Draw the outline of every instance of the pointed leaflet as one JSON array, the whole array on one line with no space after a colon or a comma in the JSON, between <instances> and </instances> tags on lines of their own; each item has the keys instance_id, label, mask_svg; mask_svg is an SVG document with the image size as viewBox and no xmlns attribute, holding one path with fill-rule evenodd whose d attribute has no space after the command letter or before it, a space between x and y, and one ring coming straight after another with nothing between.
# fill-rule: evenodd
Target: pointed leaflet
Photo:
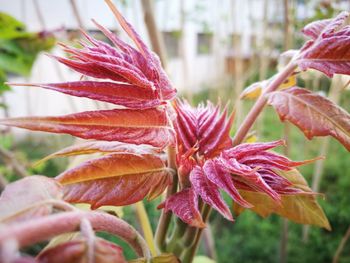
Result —
<instances>
[{"instance_id":1,"label":"pointed leaflet","mask_svg":"<svg viewBox=\"0 0 350 263\"><path fill-rule=\"evenodd\" d=\"M305 35L310 37L313 39L317 39L322 33L324 37L335 32L340 27L345 24L347 19L349 15L349 13L347 12L341 12L336 18L332 19L325 19L312 22L310 24L306 25L302 31Z\"/></svg>"},{"instance_id":2,"label":"pointed leaflet","mask_svg":"<svg viewBox=\"0 0 350 263\"><path fill-rule=\"evenodd\" d=\"M183 221L191 226L201 228L205 227L205 223L203 221L200 213L198 209L198 198L195 192L192 188L188 188L176 193L168 198L161 204L157 208L164 208L166 212L171 211L176 215Z\"/></svg>"},{"instance_id":3,"label":"pointed leaflet","mask_svg":"<svg viewBox=\"0 0 350 263\"><path fill-rule=\"evenodd\" d=\"M200 166L196 166L190 173L190 180L193 188L197 195L201 196L204 202L205 202L211 206L223 215L226 219L233 221L233 219L230 211L224 200L222 198L219 191L218 187L208 179L204 171Z\"/></svg>"},{"instance_id":4,"label":"pointed leaflet","mask_svg":"<svg viewBox=\"0 0 350 263\"><path fill-rule=\"evenodd\" d=\"M281 195L281 205L276 204L271 198L264 194L245 190L240 190L241 196L254 205L251 209L263 217L266 217L273 213L275 213L287 218L297 223L314 225L326 228L326 229L330 230L329 222L322 209L318 204L316 200L315 194L313 194L311 189L307 185L307 183L300 173L296 169L286 172L279 171L278 174L284 177L294 185L292 186L303 191L304 193L288 195ZM234 208L236 214L240 214L244 209L235 203Z\"/></svg>"},{"instance_id":5,"label":"pointed leaflet","mask_svg":"<svg viewBox=\"0 0 350 263\"><path fill-rule=\"evenodd\" d=\"M12 86L35 86L64 93L70 95L80 97L84 97L92 99L111 103L135 109L142 109L149 108L161 105L163 102L158 99L156 92L151 89L145 89L135 85L129 84L98 81L77 81L75 82L71 82L39 84L19 84L11 83Z\"/></svg>"},{"instance_id":6,"label":"pointed leaflet","mask_svg":"<svg viewBox=\"0 0 350 263\"><path fill-rule=\"evenodd\" d=\"M60 183L64 185L64 199L70 202L77 203L90 203L93 209L97 208L104 205L113 205L117 206L135 203L146 197L152 199L160 195L171 182L171 173L161 158L154 154L146 154L127 152L115 153L85 162L78 166L61 174L56 178Z\"/></svg>"},{"instance_id":7,"label":"pointed leaflet","mask_svg":"<svg viewBox=\"0 0 350 263\"><path fill-rule=\"evenodd\" d=\"M50 214L53 208L51 204L45 202L52 200L58 200L62 199L62 190L60 185L55 180L42 176L31 176L7 185L0 197L0 223L15 223L20 221Z\"/></svg>"},{"instance_id":8,"label":"pointed leaflet","mask_svg":"<svg viewBox=\"0 0 350 263\"><path fill-rule=\"evenodd\" d=\"M152 147L148 145L141 145L127 144L119 142L92 141L86 142L71 146L49 155L36 163L35 165L56 157L65 157L79 155L91 154L98 153L105 154L121 152L127 153L144 154L150 154L155 153L159 151L159 149Z\"/></svg>"},{"instance_id":9,"label":"pointed leaflet","mask_svg":"<svg viewBox=\"0 0 350 263\"><path fill-rule=\"evenodd\" d=\"M58 133L65 133L86 139L95 139L109 141L118 141L137 144L149 144L158 147L164 147L173 140L173 133L169 125L165 107L157 109L134 110L128 109L122 109L94 111L90 111L62 116L54 117L33 117L13 118L0 120L0 124L33 130Z\"/></svg>"},{"instance_id":10,"label":"pointed leaflet","mask_svg":"<svg viewBox=\"0 0 350 263\"><path fill-rule=\"evenodd\" d=\"M282 120L287 120L291 122L301 129L307 138L310 139L315 136L325 136L329 135L341 142L350 152L350 115L344 110L326 98L305 89L296 87L286 90L273 92L268 95L268 103L274 107Z\"/></svg>"},{"instance_id":11,"label":"pointed leaflet","mask_svg":"<svg viewBox=\"0 0 350 263\"><path fill-rule=\"evenodd\" d=\"M326 26L330 24L332 21L332 19L324 19L316 21L315 21L308 24L302 29L302 33L306 36L307 36L313 39L313 40L317 39Z\"/></svg>"},{"instance_id":12,"label":"pointed leaflet","mask_svg":"<svg viewBox=\"0 0 350 263\"><path fill-rule=\"evenodd\" d=\"M63 243L45 250L40 253L37 257L37 263L44 263L48 262L53 263L59 263L63 262L68 263L74 263L79 262L83 263L88 262L87 249L87 245L85 240L81 238ZM99 263L112 263L116 262L121 263L125 263L127 262L124 257L122 252L122 248L108 241L104 240L100 238L96 238L94 242L94 262Z\"/></svg>"},{"instance_id":13,"label":"pointed leaflet","mask_svg":"<svg viewBox=\"0 0 350 263\"><path fill-rule=\"evenodd\" d=\"M220 115L220 106L213 106L209 101L207 106L201 105L196 108L193 108L186 102L177 101L174 106L177 114L177 118L174 126L178 137L178 144L182 146L182 151L186 152L194 148L198 148L199 154L209 158L217 156L222 150L232 146L232 142L229 135L230 129L232 125L234 115L232 113L228 119L226 107Z\"/></svg>"},{"instance_id":14,"label":"pointed leaflet","mask_svg":"<svg viewBox=\"0 0 350 263\"><path fill-rule=\"evenodd\" d=\"M214 160L219 170L232 174L231 179L237 189L248 190L265 193L273 199L277 203L279 203L281 198L280 195L286 193L293 194L300 193L300 190L292 187L292 183L275 172L280 170L287 171L292 169L293 167L301 165L314 161L315 160L309 160L297 162L292 161L285 157L276 153L266 151L280 145L285 143L281 140L278 141L263 143L249 143L241 144L230 149L223 151L221 155Z\"/></svg>"},{"instance_id":15,"label":"pointed leaflet","mask_svg":"<svg viewBox=\"0 0 350 263\"><path fill-rule=\"evenodd\" d=\"M326 24L321 22L308 26L311 28L306 28L306 33L314 38L318 34L319 34L317 38L306 43L296 61L301 69L304 70L311 68L318 70L331 77L335 74L343 74L350 75L350 26L346 24L346 20L349 16L349 12L343 12Z\"/></svg>"},{"instance_id":16,"label":"pointed leaflet","mask_svg":"<svg viewBox=\"0 0 350 263\"><path fill-rule=\"evenodd\" d=\"M203 169L208 179L219 187L227 192L233 200L244 207L250 208L252 205L245 201L239 193L235 186L233 182L230 174L220 169L219 165L216 165L215 161L211 160L209 160L204 163Z\"/></svg>"}]
</instances>

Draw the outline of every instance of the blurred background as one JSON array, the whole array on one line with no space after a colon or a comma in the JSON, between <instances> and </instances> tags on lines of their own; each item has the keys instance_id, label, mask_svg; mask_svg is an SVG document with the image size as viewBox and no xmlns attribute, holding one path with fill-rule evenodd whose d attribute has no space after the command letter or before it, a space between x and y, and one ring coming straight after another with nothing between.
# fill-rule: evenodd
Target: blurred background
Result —
<instances>
[{"instance_id":1,"label":"blurred background","mask_svg":"<svg viewBox=\"0 0 350 263\"><path fill-rule=\"evenodd\" d=\"M240 100L240 95L244 89L253 83L270 78L283 62L279 58L283 51L300 48L305 41L300 29L311 21L333 17L342 10L350 11L350 0L197 0L114 0L115 3L148 45L161 55L163 64L179 94L194 104L208 100L225 102L229 100L237 112L235 127L240 123L255 100ZM287 154L292 158L300 160L322 155L327 158L300 169L314 190L326 194L319 200L331 223L332 231L298 225L274 216L264 219L247 210L232 223L213 213L210 226L205 234L198 254L206 257L196 257L198 262L232 262L350 262L350 163L349 154L339 143L332 139L316 138L310 143L299 130L281 123L273 110L268 107L255 126L253 139L261 141L274 140L287 137L289 145ZM103 34L96 29L91 18L110 29L122 39L129 42L103 0L0 0L0 117L12 117L34 115L58 115L93 109L109 109L111 105L80 98L75 98L34 87L9 87L3 82L36 83L47 83L78 80L80 75L61 65L44 53L65 56L57 45L57 41L75 45L81 36L80 27L98 39L107 41ZM30 174L57 175L77 160L65 159L52 160L33 168L31 164L49 154L75 142L71 136L32 133L18 129L6 129L0 126L0 187L2 188L9 182ZM350 78L336 76L332 81L316 71L299 74L295 81L301 86L330 97L350 112L350 90L342 90ZM139 225L132 206L122 209L123 217L137 227ZM156 202L146 203L154 229L159 215ZM40 245L28 249L27 253L34 253L39 249ZM132 258L132 252L125 248L127 255Z\"/></svg>"}]
</instances>

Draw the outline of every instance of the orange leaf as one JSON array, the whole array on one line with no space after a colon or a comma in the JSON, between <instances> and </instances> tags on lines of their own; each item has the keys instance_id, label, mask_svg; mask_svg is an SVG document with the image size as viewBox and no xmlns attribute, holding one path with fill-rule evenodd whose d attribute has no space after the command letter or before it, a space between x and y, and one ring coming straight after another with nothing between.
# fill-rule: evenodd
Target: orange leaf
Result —
<instances>
[{"instance_id":1,"label":"orange leaf","mask_svg":"<svg viewBox=\"0 0 350 263\"><path fill-rule=\"evenodd\" d=\"M38 165L41 163L53 158L60 157L65 157L79 155L92 154L97 153L106 154L122 152L126 153L145 154L147 153L150 154L160 151L160 149L152 147L148 145L141 145L127 144L119 142L92 141L88 141L80 144L75 145L65 148L46 157L34 164L34 166Z\"/></svg>"},{"instance_id":2,"label":"orange leaf","mask_svg":"<svg viewBox=\"0 0 350 263\"><path fill-rule=\"evenodd\" d=\"M146 197L152 199L160 195L171 182L171 172L160 157L154 154L145 154L125 152L115 153L96 159L85 162L78 166L59 175L56 179L64 185L65 200L75 203L90 203L94 209L104 205L122 205L131 204L139 201Z\"/></svg>"},{"instance_id":3,"label":"orange leaf","mask_svg":"<svg viewBox=\"0 0 350 263\"><path fill-rule=\"evenodd\" d=\"M33 130L57 133L65 133L86 139L95 139L109 141L120 141L128 143L141 144L148 144L159 147L164 147L173 140L173 132L169 125L165 107L159 109L149 109L141 110L121 109L94 111L90 111L62 116L54 117L31 117L13 118L0 120L0 124Z\"/></svg>"}]
</instances>

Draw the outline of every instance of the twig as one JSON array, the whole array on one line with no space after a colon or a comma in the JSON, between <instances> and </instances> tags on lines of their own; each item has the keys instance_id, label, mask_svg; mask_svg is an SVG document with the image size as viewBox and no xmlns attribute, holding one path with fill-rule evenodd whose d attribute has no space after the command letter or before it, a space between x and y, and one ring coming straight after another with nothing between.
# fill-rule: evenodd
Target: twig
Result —
<instances>
[{"instance_id":1,"label":"twig","mask_svg":"<svg viewBox=\"0 0 350 263\"><path fill-rule=\"evenodd\" d=\"M154 16L154 9L153 4L151 0L143 0L141 1L144 14L144 19L153 50L159 57L161 61L163 68L166 68L166 57L164 41L157 27L157 25Z\"/></svg>"},{"instance_id":2,"label":"twig","mask_svg":"<svg viewBox=\"0 0 350 263\"><path fill-rule=\"evenodd\" d=\"M350 226L349 226L345 234L341 240L334 256L333 259L332 263L338 263L339 259L340 256L344 248L346 243L350 237Z\"/></svg>"},{"instance_id":3,"label":"twig","mask_svg":"<svg viewBox=\"0 0 350 263\"><path fill-rule=\"evenodd\" d=\"M275 91L285 80L287 78L293 73L296 67L296 63L292 61L280 72L277 75L270 83L264 92L259 97L241 125L235 135L233 139L233 145L235 146L243 142L244 139L252 126L263 109L267 101L266 94L270 92Z\"/></svg>"},{"instance_id":4,"label":"twig","mask_svg":"<svg viewBox=\"0 0 350 263\"><path fill-rule=\"evenodd\" d=\"M171 212L167 212L163 209L160 217L156 231L155 237L157 246L158 248L161 252L165 251L166 247L166 241L167 233L170 223L172 215L172 213ZM168 167L176 171L177 167L176 166L176 151L174 147L169 145L168 150ZM177 174L176 172L173 176L173 181L172 186L169 186L166 193L166 199L177 191L178 183L178 179Z\"/></svg>"},{"instance_id":5,"label":"twig","mask_svg":"<svg viewBox=\"0 0 350 263\"><path fill-rule=\"evenodd\" d=\"M153 233L152 229L143 201L140 201L135 204L136 212L136 214L140 224L146 241L150 249L152 256L156 256L157 255L155 246L154 241Z\"/></svg>"},{"instance_id":6,"label":"twig","mask_svg":"<svg viewBox=\"0 0 350 263\"><path fill-rule=\"evenodd\" d=\"M22 165L18 162L13 154L7 150L0 146L0 156L8 166L10 166L18 176L23 178L29 175L23 165Z\"/></svg>"},{"instance_id":7,"label":"twig","mask_svg":"<svg viewBox=\"0 0 350 263\"><path fill-rule=\"evenodd\" d=\"M74 16L75 17L79 27L84 30L85 30L85 27L83 21L81 17L75 0L70 0L70 4L72 8Z\"/></svg>"},{"instance_id":8,"label":"twig","mask_svg":"<svg viewBox=\"0 0 350 263\"><path fill-rule=\"evenodd\" d=\"M8 181L4 176L4 175L0 173L0 193L3 191L8 183Z\"/></svg>"},{"instance_id":9,"label":"twig","mask_svg":"<svg viewBox=\"0 0 350 263\"><path fill-rule=\"evenodd\" d=\"M81 221L80 228L82 235L85 237L87 245L87 262L90 263L94 263L94 258L95 258L94 254L95 246L95 234L93 230L90 222L85 218L84 217Z\"/></svg>"}]
</instances>

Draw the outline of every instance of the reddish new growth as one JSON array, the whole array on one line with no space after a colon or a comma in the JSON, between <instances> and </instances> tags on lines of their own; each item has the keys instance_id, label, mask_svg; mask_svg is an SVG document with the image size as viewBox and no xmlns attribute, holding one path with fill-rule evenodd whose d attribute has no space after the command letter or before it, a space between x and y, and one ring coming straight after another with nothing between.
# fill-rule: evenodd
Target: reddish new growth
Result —
<instances>
[{"instance_id":1,"label":"reddish new growth","mask_svg":"<svg viewBox=\"0 0 350 263\"><path fill-rule=\"evenodd\" d=\"M117 12L117 17L122 27L136 45L137 49L124 42L108 30L94 21L96 25L114 45L114 47L93 38L83 32L86 40L80 42L82 48L78 49L61 44L71 58L67 58L52 56L57 60L85 76L94 78L94 80L83 80L71 82L40 84L24 84L24 86L36 86L79 97L85 97L96 100L112 103L126 108L100 111L91 111L57 117L46 117L16 118L4 120L2 124L20 127L28 129L59 133L66 133L86 139L95 139L109 141L118 141L136 144L148 144L158 147L164 147L173 140L173 132L168 115L167 101L175 98L176 92L162 68L158 57L144 44L139 36L128 22Z\"/></svg>"},{"instance_id":2,"label":"reddish new growth","mask_svg":"<svg viewBox=\"0 0 350 263\"><path fill-rule=\"evenodd\" d=\"M161 205L166 211L170 210L187 223L193 226L200 227L205 226L198 208L198 197L222 214L226 219L233 220L230 210L220 194L220 190L225 191L233 200L243 207L249 208L253 206L241 197L238 189L265 193L278 203L280 202L280 194L296 194L303 192L299 189L293 188L292 183L278 174L278 170L287 171L294 167L309 162L294 162L285 157L268 150L284 144L282 140L266 143L259 143L243 144L233 147L229 133L233 119L233 114L228 119L226 108L221 115L219 106L215 107L209 103L206 107L201 105L197 108L192 108L186 103L179 103L175 104L177 115L175 126L177 136L179 175L182 186L182 190L169 198Z\"/></svg>"}]
</instances>

